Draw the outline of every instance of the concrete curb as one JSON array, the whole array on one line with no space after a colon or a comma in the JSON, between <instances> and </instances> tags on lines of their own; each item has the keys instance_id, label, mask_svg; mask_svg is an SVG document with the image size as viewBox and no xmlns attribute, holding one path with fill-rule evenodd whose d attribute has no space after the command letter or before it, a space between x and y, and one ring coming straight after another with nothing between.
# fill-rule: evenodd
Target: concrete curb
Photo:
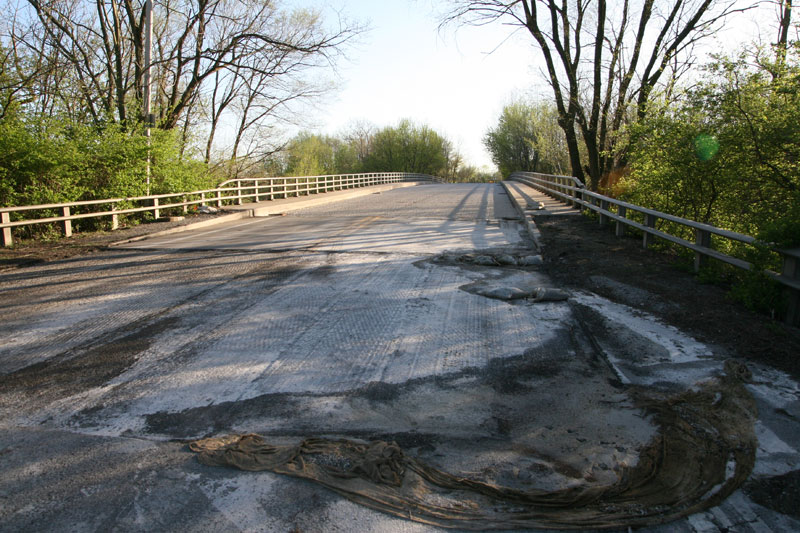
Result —
<instances>
[{"instance_id":1,"label":"concrete curb","mask_svg":"<svg viewBox=\"0 0 800 533\"><path fill-rule=\"evenodd\" d=\"M106 246L112 247L140 241L155 237L177 233L253 217L263 217L354 198L387 191L397 188L409 187L427 183L428 182L401 182L397 183L360 188L348 191L341 191L316 195L311 198L303 197L248 204L240 206L226 206L221 209L229 213L215 218L172 228L111 243ZM208 201L213 203L213 198Z\"/></svg>"},{"instance_id":2,"label":"concrete curb","mask_svg":"<svg viewBox=\"0 0 800 533\"><path fill-rule=\"evenodd\" d=\"M515 208L519 214L524 224L538 251L541 253L542 249L541 234L534 222L531 216L528 215L525 210L527 203L518 193L515 189L511 187L508 181L505 180L501 182Z\"/></svg>"}]
</instances>

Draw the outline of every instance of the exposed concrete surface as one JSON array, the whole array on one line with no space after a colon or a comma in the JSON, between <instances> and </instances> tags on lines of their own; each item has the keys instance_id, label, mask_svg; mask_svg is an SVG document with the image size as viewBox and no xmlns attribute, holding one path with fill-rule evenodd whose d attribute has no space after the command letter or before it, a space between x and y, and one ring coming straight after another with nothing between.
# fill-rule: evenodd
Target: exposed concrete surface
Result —
<instances>
[{"instance_id":1,"label":"exposed concrete surface","mask_svg":"<svg viewBox=\"0 0 800 533\"><path fill-rule=\"evenodd\" d=\"M431 531L437 529L390 517L356 505L311 483L279 476L202 467L180 441L234 431L262 433L279 443L316 435L393 440L418 457L449 471L511 486L549 488L613 480L615 465L633 462L655 429L646 415L633 406L620 382L680 389L721 370L724 355L641 312L587 292L561 302L504 301L475 294L474 287L548 286L537 266L485 265L448 259L449 254L475 252L522 257L534 253L500 185L424 185L358 198L278 217L254 219L149 240L100 255L35 266L0 275L0 507L0 531L82 531ZM773 370L755 367L756 384L751 388L766 414L760 419L757 474L776 475L798 469L798 384ZM800 528L800 522L758 506L740 491L718 508L649 531L780 531Z\"/></svg>"}]
</instances>

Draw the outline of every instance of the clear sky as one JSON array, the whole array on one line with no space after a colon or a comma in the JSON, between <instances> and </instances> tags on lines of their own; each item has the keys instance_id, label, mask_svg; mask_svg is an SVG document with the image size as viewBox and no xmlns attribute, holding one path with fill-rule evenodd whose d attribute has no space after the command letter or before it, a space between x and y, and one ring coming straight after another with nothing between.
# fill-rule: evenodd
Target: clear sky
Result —
<instances>
[{"instance_id":1,"label":"clear sky","mask_svg":"<svg viewBox=\"0 0 800 533\"><path fill-rule=\"evenodd\" d=\"M309 126L321 133L338 134L354 121L363 120L380 127L394 125L405 118L431 127L451 140L469 165L495 167L483 146L482 139L487 130L496 124L503 105L516 95L533 94L537 85L543 89L536 69L531 67L537 57L530 38L521 33L509 39L511 28L497 24L478 28L453 25L439 32L437 15L429 0L307 0L296 4L325 7L326 15L332 16L337 9L346 17L367 24L370 29L348 53L348 60L339 63L336 92L319 106L314 117L306 117Z\"/></svg>"}]
</instances>

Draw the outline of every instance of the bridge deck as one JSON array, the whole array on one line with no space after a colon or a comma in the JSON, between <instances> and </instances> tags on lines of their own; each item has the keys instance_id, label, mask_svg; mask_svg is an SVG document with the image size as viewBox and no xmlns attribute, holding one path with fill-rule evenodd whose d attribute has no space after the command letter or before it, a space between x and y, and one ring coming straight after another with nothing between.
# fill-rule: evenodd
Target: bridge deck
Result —
<instances>
[{"instance_id":1,"label":"bridge deck","mask_svg":"<svg viewBox=\"0 0 800 533\"><path fill-rule=\"evenodd\" d=\"M642 312L591 293L575 292L568 301L505 300L491 296L503 291L549 287L551 282L537 267L506 264L535 254L501 185L468 184L407 187L301 210L285 216L256 218L151 239L98 254L0 273L0 469L0 530L54 530L326 531L434 532L434 528L371 511L318 486L284 476L203 467L186 450L182 440L231 432L257 432L279 445L314 436L396 441L407 453L447 471L505 486L548 489L615 482L615 465L632 464L655 430L652 420L633 404L619 381L682 389L721 370L721 356L710 347ZM723 505L653 531L710 531L714 523L742 532L799 529L800 521L757 507L740 491ZM800 465L800 454L771 430L786 421L773 417L759 421L759 475L775 475ZM794 407L785 399L798 391L797 384L770 373L757 398L768 414ZM585 322L604 325L602 351Z\"/></svg>"}]
</instances>

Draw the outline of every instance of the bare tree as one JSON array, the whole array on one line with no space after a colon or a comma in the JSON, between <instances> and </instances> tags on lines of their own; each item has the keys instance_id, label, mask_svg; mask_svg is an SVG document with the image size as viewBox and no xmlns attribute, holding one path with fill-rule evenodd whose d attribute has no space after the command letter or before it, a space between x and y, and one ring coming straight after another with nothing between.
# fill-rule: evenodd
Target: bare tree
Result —
<instances>
[{"instance_id":1,"label":"bare tree","mask_svg":"<svg viewBox=\"0 0 800 533\"><path fill-rule=\"evenodd\" d=\"M792 0L778 0L778 13L779 17L778 28L779 28L777 41L776 45L778 62L782 64L785 60L788 43L789 30L791 26L792 4Z\"/></svg>"},{"instance_id":2,"label":"bare tree","mask_svg":"<svg viewBox=\"0 0 800 533\"><path fill-rule=\"evenodd\" d=\"M204 115L211 121L205 152L206 160L211 156L216 130L224 114L238 111L239 138L279 112L287 112L287 102L319 95L322 87L303 82L309 70L332 67L348 42L363 30L340 19L338 27L324 22L319 12L306 9L286 10L273 0L156 0L154 7L154 110L157 126L164 129L183 128L184 137L196 119L188 115ZM78 112L97 124L115 120L126 127L143 121L144 35L144 0L22 0L19 9L27 25L8 25L0 39L15 43L14 56L30 64L37 61L50 67L37 79L42 89L32 94L37 104L46 103L53 111Z\"/></svg>"},{"instance_id":3,"label":"bare tree","mask_svg":"<svg viewBox=\"0 0 800 533\"><path fill-rule=\"evenodd\" d=\"M204 160L207 165L211 161L213 145L217 130L224 113L235 100L240 92L243 81L240 76L237 68L232 71L219 71L214 74L214 82L211 87L208 115L209 127L204 155Z\"/></svg>"},{"instance_id":4,"label":"bare tree","mask_svg":"<svg viewBox=\"0 0 800 533\"><path fill-rule=\"evenodd\" d=\"M602 0L453 0L454 6L442 23L457 21L472 24L503 22L526 30L534 39L545 65L547 79L552 89L560 125L565 134L573 175L584 180L587 176L591 188L596 189L602 175L624 162L624 155L618 144L618 134L627 120L646 115L649 98L659 85L674 79L682 73L696 43L714 33L723 19L738 9L734 0L623 0L619 3Z\"/></svg>"},{"instance_id":5,"label":"bare tree","mask_svg":"<svg viewBox=\"0 0 800 533\"><path fill-rule=\"evenodd\" d=\"M354 147L358 161L361 165L365 162L370 153L373 136L374 136L378 129L370 122L363 120L358 120L349 124L343 136L344 140Z\"/></svg>"}]
</instances>

